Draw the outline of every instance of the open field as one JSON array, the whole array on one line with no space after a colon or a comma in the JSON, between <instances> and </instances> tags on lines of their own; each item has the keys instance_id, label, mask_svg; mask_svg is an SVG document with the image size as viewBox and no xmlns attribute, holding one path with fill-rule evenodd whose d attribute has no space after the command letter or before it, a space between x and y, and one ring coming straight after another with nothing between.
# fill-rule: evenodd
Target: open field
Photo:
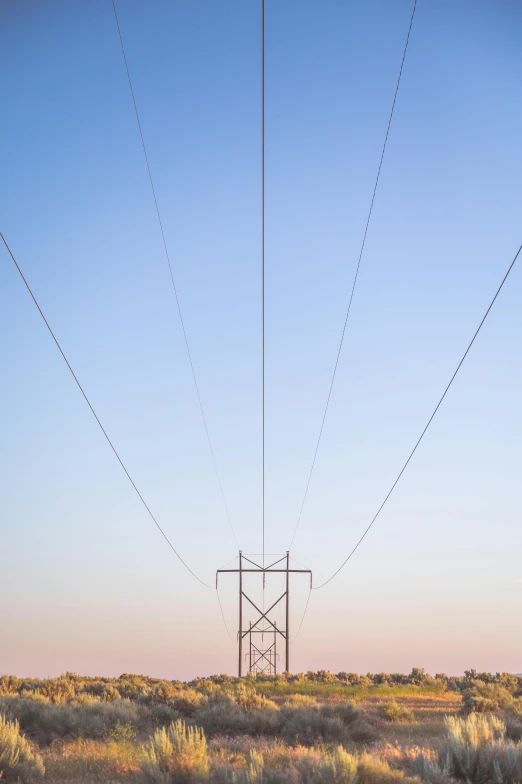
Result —
<instances>
[{"instance_id":1,"label":"open field","mask_svg":"<svg viewBox=\"0 0 522 784\"><path fill-rule=\"evenodd\" d=\"M97 782L215 782L219 784L341 782L356 784L385 784L392 782L440 784L456 782L513 784L522 780L522 676L468 672L463 677L430 676L416 669L408 676L395 674L363 675L323 672L255 679L220 676L184 683L123 674L119 679L87 678L69 673L57 679L37 680L2 676L0 689L0 781Z\"/></svg>"}]
</instances>

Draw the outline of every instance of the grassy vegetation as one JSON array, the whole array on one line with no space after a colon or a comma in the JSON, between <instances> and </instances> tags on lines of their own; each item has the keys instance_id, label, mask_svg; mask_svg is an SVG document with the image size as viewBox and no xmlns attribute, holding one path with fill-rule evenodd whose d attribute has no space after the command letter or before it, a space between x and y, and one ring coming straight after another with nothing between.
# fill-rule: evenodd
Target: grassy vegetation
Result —
<instances>
[{"instance_id":1,"label":"grassy vegetation","mask_svg":"<svg viewBox=\"0 0 522 784\"><path fill-rule=\"evenodd\" d=\"M126 674L116 679L83 677L69 673L59 678L41 680L0 677L0 781L117 782L160 784L211 782L218 784L300 784L349 782L353 784L447 784L458 782L469 784L522 784L522 678L510 674L466 672L463 677L431 676L418 669L408 675L396 674L311 673L255 679L218 676L182 683Z\"/></svg>"},{"instance_id":2,"label":"grassy vegetation","mask_svg":"<svg viewBox=\"0 0 522 784\"><path fill-rule=\"evenodd\" d=\"M44 777L45 769L41 757L35 753L26 739L20 733L17 721L10 722L0 715L0 779L7 781L31 781Z\"/></svg>"}]
</instances>

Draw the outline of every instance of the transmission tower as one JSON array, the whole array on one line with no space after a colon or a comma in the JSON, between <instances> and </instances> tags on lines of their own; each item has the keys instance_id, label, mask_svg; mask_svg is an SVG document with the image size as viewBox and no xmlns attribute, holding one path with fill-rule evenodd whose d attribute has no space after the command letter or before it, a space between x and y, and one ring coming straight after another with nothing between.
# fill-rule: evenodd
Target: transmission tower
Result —
<instances>
[{"instance_id":1,"label":"transmission tower","mask_svg":"<svg viewBox=\"0 0 522 784\"><path fill-rule=\"evenodd\" d=\"M295 573L310 574L310 588L312 584L312 572L308 569L290 569L290 555L288 550L284 556L267 566L260 565L239 551L239 567L235 569L221 568L216 572L216 586L217 588L219 574L228 573L238 574L239 584L239 620L237 637L238 643L238 674L241 678L243 673L244 639L248 638L249 650L244 654L249 663L249 671L253 674L264 673L272 675L277 673L277 641L284 640L285 647L285 671L290 672L290 575ZM260 609L244 590L243 574L257 574L262 576L262 583L264 588L267 575L282 574L286 575L284 591L266 611ZM285 626L281 630L277 625L275 618L269 616L282 601L285 609ZM243 613L244 599L256 613L256 620L245 629Z\"/></svg>"}]
</instances>

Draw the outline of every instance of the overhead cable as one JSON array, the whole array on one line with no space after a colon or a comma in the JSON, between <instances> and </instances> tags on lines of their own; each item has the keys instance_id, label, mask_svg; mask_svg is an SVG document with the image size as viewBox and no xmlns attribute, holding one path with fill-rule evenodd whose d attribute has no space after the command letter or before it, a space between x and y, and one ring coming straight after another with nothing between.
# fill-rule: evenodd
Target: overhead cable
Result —
<instances>
[{"instance_id":1,"label":"overhead cable","mask_svg":"<svg viewBox=\"0 0 522 784\"><path fill-rule=\"evenodd\" d=\"M203 585L208 588L213 589L213 586L206 583L191 569L173 545L153 514L126 467L101 422L70 364L60 344L46 318L35 296L5 238L0 231L0 236L19 274L22 279L48 330L81 393L109 445L144 507L170 548L190 574Z\"/></svg>"},{"instance_id":2,"label":"overhead cable","mask_svg":"<svg viewBox=\"0 0 522 784\"><path fill-rule=\"evenodd\" d=\"M293 643L297 638L300 632L304 622L305 616L306 616L310 600L312 593L312 589L310 589L308 595L306 603L300 623L297 631L295 635L291 641Z\"/></svg>"},{"instance_id":3,"label":"overhead cable","mask_svg":"<svg viewBox=\"0 0 522 784\"><path fill-rule=\"evenodd\" d=\"M189 361L202 419L214 468L219 488L229 525L236 544L239 550L239 545L232 522L225 496L216 460L200 392L181 308L175 281L158 202L139 114L121 31L116 8L115 0L112 0L112 5L130 90L149 179L166 259L169 270L171 282Z\"/></svg>"},{"instance_id":4,"label":"overhead cable","mask_svg":"<svg viewBox=\"0 0 522 784\"><path fill-rule=\"evenodd\" d=\"M405 471L447 394L479 333L497 298L516 262L522 250L522 244L513 259L483 317L451 378L428 421L421 434L394 482L372 520L350 553L338 569L324 582L312 590L319 590L330 582L344 567L354 554L374 524Z\"/></svg>"},{"instance_id":5,"label":"overhead cable","mask_svg":"<svg viewBox=\"0 0 522 784\"><path fill-rule=\"evenodd\" d=\"M218 588L216 585L216 593L221 613L221 615L228 637L233 643L233 639L230 633L225 617L220 597Z\"/></svg>"},{"instance_id":6,"label":"overhead cable","mask_svg":"<svg viewBox=\"0 0 522 784\"><path fill-rule=\"evenodd\" d=\"M289 549L291 548L300 524L310 485L324 428L344 340L364 250L378 186L385 153L400 85L417 4L417 0L414 0L413 8L411 16L405 45L391 109L373 191L359 255L345 319L329 389L318 437L306 486L298 517L291 540Z\"/></svg>"}]
</instances>

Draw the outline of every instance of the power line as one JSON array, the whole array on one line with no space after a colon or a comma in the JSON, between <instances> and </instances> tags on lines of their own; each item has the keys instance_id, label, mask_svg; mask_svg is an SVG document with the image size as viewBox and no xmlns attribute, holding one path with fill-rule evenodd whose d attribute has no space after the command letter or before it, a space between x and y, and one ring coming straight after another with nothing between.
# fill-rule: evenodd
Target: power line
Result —
<instances>
[{"instance_id":1,"label":"power line","mask_svg":"<svg viewBox=\"0 0 522 784\"><path fill-rule=\"evenodd\" d=\"M206 583L196 575L184 560L175 548L160 525L147 504L118 453L102 424L71 366L62 348L48 322L39 304L5 238L0 231L0 236L11 258L43 320L71 374L108 443L140 500L146 510L170 548L190 574L204 586L212 589L212 586Z\"/></svg>"},{"instance_id":2,"label":"power line","mask_svg":"<svg viewBox=\"0 0 522 784\"><path fill-rule=\"evenodd\" d=\"M183 334L197 396L210 452L219 488L229 525L236 544L239 550L239 545L231 519L222 484L216 461L201 397L187 335L176 286L171 262L165 235L149 161L143 132L129 68L115 4L115 0L111 0L127 76L143 150L144 156L162 239L165 254L169 269L170 277Z\"/></svg>"},{"instance_id":3,"label":"power line","mask_svg":"<svg viewBox=\"0 0 522 784\"><path fill-rule=\"evenodd\" d=\"M510 273L513 268L522 249L521 244L505 275L470 342L442 395L415 445L381 505L368 526L348 556L338 569L334 572L330 578L312 590L318 590L328 584L344 567L351 558L358 548L375 522L401 478L440 407L469 352Z\"/></svg>"},{"instance_id":4,"label":"power line","mask_svg":"<svg viewBox=\"0 0 522 784\"><path fill-rule=\"evenodd\" d=\"M228 566L236 560L238 559L238 556L236 555L229 561L228 561L220 567L219 568L217 571L219 571L223 569L227 566Z\"/></svg>"},{"instance_id":5,"label":"power line","mask_svg":"<svg viewBox=\"0 0 522 784\"><path fill-rule=\"evenodd\" d=\"M413 8L404 49L399 73L381 155L366 223L349 301L333 372L319 433L309 474L297 521L290 544L291 548L297 532L302 516L310 485L322 436L341 353L358 277L375 200L382 167L395 108L408 46L417 4L417 0L414 0Z\"/></svg>"},{"instance_id":6,"label":"power line","mask_svg":"<svg viewBox=\"0 0 522 784\"><path fill-rule=\"evenodd\" d=\"M261 111L262 131L261 135L262 149L262 263L262 535L263 567L265 563L265 0L261 0L262 10L262 58Z\"/></svg>"},{"instance_id":7,"label":"power line","mask_svg":"<svg viewBox=\"0 0 522 784\"><path fill-rule=\"evenodd\" d=\"M216 586L216 593L221 613L221 615L228 637L233 643L233 639L230 633L225 617L220 597L218 588Z\"/></svg>"},{"instance_id":8,"label":"power line","mask_svg":"<svg viewBox=\"0 0 522 784\"><path fill-rule=\"evenodd\" d=\"M312 593L312 589L310 589L308 595L308 596L302 617L297 631L295 635L291 641L293 644L297 638L300 632L304 622L305 617L307 613L309 603Z\"/></svg>"}]
</instances>

